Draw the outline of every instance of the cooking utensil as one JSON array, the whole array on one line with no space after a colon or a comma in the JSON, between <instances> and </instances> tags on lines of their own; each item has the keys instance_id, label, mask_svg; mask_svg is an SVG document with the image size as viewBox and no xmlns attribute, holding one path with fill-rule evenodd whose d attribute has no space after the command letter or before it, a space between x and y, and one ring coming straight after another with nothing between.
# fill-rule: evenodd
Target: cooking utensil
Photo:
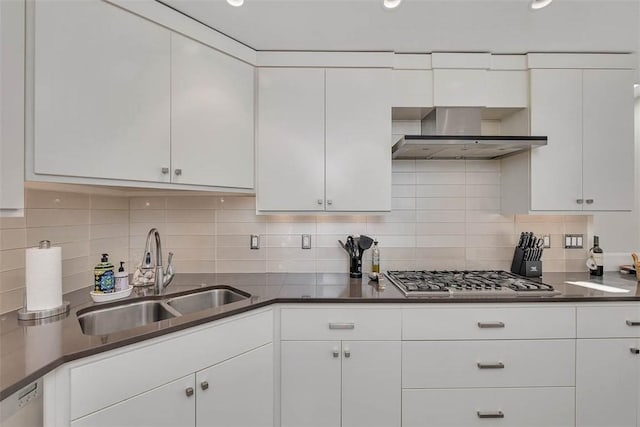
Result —
<instances>
[{"instance_id":1,"label":"cooking utensil","mask_svg":"<svg viewBox=\"0 0 640 427\"><path fill-rule=\"evenodd\" d=\"M373 239L368 236L364 235L361 235L358 241L358 245L362 252L365 250L369 249L372 245L373 243Z\"/></svg>"}]
</instances>

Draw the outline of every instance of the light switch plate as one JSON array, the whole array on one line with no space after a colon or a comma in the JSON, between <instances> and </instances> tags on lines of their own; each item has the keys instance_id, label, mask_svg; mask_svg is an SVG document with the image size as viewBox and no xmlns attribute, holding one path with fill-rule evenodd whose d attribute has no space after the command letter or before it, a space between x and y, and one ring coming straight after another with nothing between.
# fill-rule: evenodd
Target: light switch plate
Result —
<instances>
[{"instance_id":1,"label":"light switch plate","mask_svg":"<svg viewBox=\"0 0 640 427\"><path fill-rule=\"evenodd\" d=\"M302 241L301 245L302 249L311 249L311 235L309 234L303 234L302 237Z\"/></svg>"},{"instance_id":2,"label":"light switch plate","mask_svg":"<svg viewBox=\"0 0 640 427\"><path fill-rule=\"evenodd\" d=\"M550 248L551 246L550 239L550 235L543 235L543 247L546 248Z\"/></svg>"},{"instance_id":3,"label":"light switch plate","mask_svg":"<svg viewBox=\"0 0 640 427\"><path fill-rule=\"evenodd\" d=\"M260 246L259 241L260 240L259 235L252 234L251 236L250 243L250 249L259 249Z\"/></svg>"},{"instance_id":4,"label":"light switch plate","mask_svg":"<svg viewBox=\"0 0 640 427\"><path fill-rule=\"evenodd\" d=\"M583 244L584 238L583 234L566 234L564 235L565 241L565 245L563 246L567 249L581 249L583 248Z\"/></svg>"}]
</instances>

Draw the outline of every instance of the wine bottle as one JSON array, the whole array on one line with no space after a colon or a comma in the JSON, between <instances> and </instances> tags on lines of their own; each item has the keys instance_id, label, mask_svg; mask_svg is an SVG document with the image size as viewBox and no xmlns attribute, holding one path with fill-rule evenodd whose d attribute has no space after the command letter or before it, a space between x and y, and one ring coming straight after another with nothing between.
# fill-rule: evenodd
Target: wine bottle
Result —
<instances>
[{"instance_id":1,"label":"wine bottle","mask_svg":"<svg viewBox=\"0 0 640 427\"><path fill-rule=\"evenodd\" d=\"M603 268L604 254L603 250L599 247L599 236L594 236L594 243L592 249L590 250L591 256L595 262L595 268L590 268L590 274L596 276L603 276Z\"/></svg>"}]
</instances>

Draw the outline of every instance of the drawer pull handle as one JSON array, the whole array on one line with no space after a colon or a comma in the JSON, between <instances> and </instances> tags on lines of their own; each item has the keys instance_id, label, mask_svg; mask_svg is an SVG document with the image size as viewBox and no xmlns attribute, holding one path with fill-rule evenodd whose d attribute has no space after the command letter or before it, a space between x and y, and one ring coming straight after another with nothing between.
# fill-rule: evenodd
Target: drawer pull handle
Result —
<instances>
[{"instance_id":1,"label":"drawer pull handle","mask_svg":"<svg viewBox=\"0 0 640 427\"><path fill-rule=\"evenodd\" d=\"M201 388L203 391L208 389L209 387L209 383L206 381L202 381L201 384Z\"/></svg>"},{"instance_id":2,"label":"drawer pull handle","mask_svg":"<svg viewBox=\"0 0 640 427\"><path fill-rule=\"evenodd\" d=\"M478 418L504 418L504 414L502 411L488 412L481 411L477 411L477 414Z\"/></svg>"},{"instance_id":3,"label":"drawer pull handle","mask_svg":"<svg viewBox=\"0 0 640 427\"><path fill-rule=\"evenodd\" d=\"M480 369L504 369L505 365L501 362L489 363L478 362L476 366Z\"/></svg>"},{"instance_id":4,"label":"drawer pull handle","mask_svg":"<svg viewBox=\"0 0 640 427\"><path fill-rule=\"evenodd\" d=\"M500 321L496 322L478 322L477 324L479 328L504 328L505 326L506 325L502 322L498 322Z\"/></svg>"},{"instance_id":5,"label":"drawer pull handle","mask_svg":"<svg viewBox=\"0 0 640 427\"><path fill-rule=\"evenodd\" d=\"M189 397L193 396L194 392L194 389L191 387L189 387L185 389L185 393L187 397Z\"/></svg>"},{"instance_id":6,"label":"drawer pull handle","mask_svg":"<svg viewBox=\"0 0 640 427\"><path fill-rule=\"evenodd\" d=\"M344 352L345 359L346 358L350 358L351 354L349 349L345 349Z\"/></svg>"},{"instance_id":7,"label":"drawer pull handle","mask_svg":"<svg viewBox=\"0 0 640 427\"><path fill-rule=\"evenodd\" d=\"M634 347L630 348L630 352L633 354L637 354L636 355L640 354L640 349L638 348L632 348Z\"/></svg>"},{"instance_id":8,"label":"drawer pull handle","mask_svg":"<svg viewBox=\"0 0 640 427\"><path fill-rule=\"evenodd\" d=\"M627 320L626 323L629 326L640 326L640 321L635 321Z\"/></svg>"},{"instance_id":9,"label":"drawer pull handle","mask_svg":"<svg viewBox=\"0 0 640 427\"><path fill-rule=\"evenodd\" d=\"M329 329L335 329L339 330L354 329L356 324L352 323L329 323Z\"/></svg>"},{"instance_id":10,"label":"drawer pull handle","mask_svg":"<svg viewBox=\"0 0 640 427\"><path fill-rule=\"evenodd\" d=\"M339 356L339 351L336 349L334 349L333 352L333 356L334 358L338 358Z\"/></svg>"}]
</instances>

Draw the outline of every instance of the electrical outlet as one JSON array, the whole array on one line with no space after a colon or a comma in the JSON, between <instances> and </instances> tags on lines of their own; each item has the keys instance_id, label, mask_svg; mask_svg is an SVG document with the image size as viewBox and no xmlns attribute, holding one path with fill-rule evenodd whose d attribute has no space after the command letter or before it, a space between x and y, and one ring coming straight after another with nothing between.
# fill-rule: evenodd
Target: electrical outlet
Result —
<instances>
[{"instance_id":1,"label":"electrical outlet","mask_svg":"<svg viewBox=\"0 0 640 427\"><path fill-rule=\"evenodd\" d=\"M584 238L583 234L565 234L564 236L565 242L564 247L567 249L582 249L583 247L583 242Z\"/></svg>"},{"instance_id":2,"label":"electrical outlet","mask_svg":"<svg viewBox=\"0 0 640 427\"><path fill-rule=\"evenodd\" d=\"M311 249L311 235L309 234L303 234L302 237L302 241L301 245L302 249Z\"/></svg>"},{"instance_id":3,"label":"electrical outlet","mask_svg":"<svg viewBox=\"0 0 640 427\"><path fill-rule=\"evenodd\" d=\"M259 241L260 240L259 235L252 234L250 240L250 249L259 249L260 246Z\"/></svg>"},{"instance_id":4,"label":"electrical outlet","mask_svg":"<svg viewBox=\"0 0 640 427\"><path fill-rule=\"evenodd\" d=\"M550 248L551 246L550 235L547 234L542 236L543 238L543 248Z\"/></svg>"}]
</instances>

